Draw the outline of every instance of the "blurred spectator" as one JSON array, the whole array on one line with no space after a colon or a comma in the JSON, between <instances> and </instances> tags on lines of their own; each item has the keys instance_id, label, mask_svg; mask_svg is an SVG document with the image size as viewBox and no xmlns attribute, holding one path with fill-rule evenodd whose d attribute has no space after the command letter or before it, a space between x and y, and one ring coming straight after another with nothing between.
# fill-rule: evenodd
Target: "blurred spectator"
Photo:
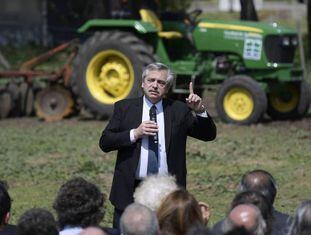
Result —
<instances>
[{"instance_id":1,"label":"blurred spectator","mask_svg":"<svg viewBox=\"0 0 311 235\"><path fill-rule=\"evenodd\" d=\"M121 234L124 235L158 235L159 233L159 227L157 218L155 212L143 205L137 203L133 203L126 207L126 208L120 219L120 224Z\"/></svg>"},{"instance_id":2,"label":"blurred spectator","mask_svg":"<svg viewBox=\"0 0 311 235\"><path fill-rule=\"evenodd\" d=\"M260 193L255 191L245 191L236 195L231 204L231 209L232 209L238 205L243 204L251 204L257 206L260 211L262 216L266 223L267 228L266 230L269 235L271 231L271 224L273 220L272 215L272 206L269 202L267 198Z\"/></svg>"},{"instance_id":3,"label":"blurred spectator","mask_svg":"<svg viewBox=\"0 0 311 235\"><path fill-rule=\"evenodd\" d=\"M104 232L101 228L97 227L89 227L85 229L78 235L106 235L108 234Z\"/></svg>"},{"instance_id":4,"label":"blurred spectator","mask_svg":"<svg viewBox=\"0 0 311 235\"><path fill-rule=\"evenodd\" d=\"M289 215L280 212L274 209L273 205L277 192L277 188L275 180L272 175L268 172L263 170L258 169L248 172L242 176L239 186L239 191L243 193L243 192L248 191L255 191L263 195L267 199L269 204L268 207L269 214L265 214L263 208L254 202L248 200L252 198L250 197L245 201L240 203L249 203L254 204L259 207L265 220L267 223L267 227L268 231L267 232L271 235L284 235L287 233L288 229L291 219ZM214 225L213 230L214 234L220 233L222 220ZM239 195L245 197L246 195L241 194Z\"/></svg>"},{"instance_id":5,"label":"blurred spectator","mask_svg":"<svg viewBox=\"0 0 311 235\"><path fill-rule=\"evenodd\" d=\"M250 235L265 235L266 233L266 224L263 218L259 209L255 206L251 204L242 204L233 208L225 220L222 229L223 233L226 233L232 230L240 227L244 227Z\"/></svg>"},{"instance_id":6,"label":"blurred spectator","mask_svg":"<svg viewBox=\"0 0 311 235\"><path fill-rule=\"evenodd\" d=\"M262 216L266 223L267 227L267 233L268 235L271 229L272 217L272 207L267 198L260 193L259 192L251 191L245 191L240 193L236 195L231 203L231 210L237 206L241 204L251 204L257 206L260 211ZM214 225L213 229L213 233L217 234L221 233L224 220L220 221Z\"/></svg>"},{"instance_id":7,"label":"blurred spectator","mask_svg":"<svg viewBox=\"0 0 311 235\"><path fill-rule=\"evenodd\" d=\"M291 225L290 226L289 230L288 235L310 235L311 233L311 200L306 200L301 203L297 209Z\"/></svg>"},{"instance_id":8,"label":"blurred spectator","mask_svg":"<svg viewBox=\"0 0 311 235\"><path fill-rule=\"evenodd\" d=\"M52 214L48 211L44 209L38 208L34 208L28 210L19 218L17 226L19 235L59 235L58 231L57 224Z\"/></svg>"},{"instance_id":9,"label":"blurred spectator","mask_svg":"<svg viewBox=\"0 0 311 235\"><path fill-rule=\"evenodd\" d=\"M0 235L13 235L17 234L17 229L15 225L10 225L9 222L10 217L11 203L12 201L7 190L7 184L4 182L0 181Z\"/></svg>"},{"instance_id":10,"label":"blurred spectator","mask_svg":"<svg viewBox=\"0 0 311 235\"><path fill-rule=\"evenodd\" d=\"M172 235L182 235L186 234L187 230L191 227L195 225L204 224L199 204L195 198L190 193L182 189L180 189L175 191L170 194L164 199L157 212L157 215L159 222L160 229L162 233Z\"/></svg>"},{"instance_id":11,"label":"blurred spectator","mask_svg":"<svg viewBox=\"0 0 311 235\"><path fill-rule=\"evenodd\" d=\"M92 183L87 181L82 178L75 178L70 180L63 185L61 187L56 198L53 206L56 211L60 228L60 235L75 235L80 233L84 227L94 226L98 225L104 216L104 207L103 207L105 198L98 187Z\"/></svg>"},{"instance_id":12,"label":"blurred spectator","mask_svg":"<svg viewBox=\"0 0 311 235\"><path fill-rule=\"evenodd\" d=\"M134 197L134 201L148 207L149 208L154 211L156 211L159 207L163 199L169 194L174 191L178 189L178 187L176 183L176 179L172 176L166 175L152 175L147 177L139 184L139 185L135 190L133 197Z\"/></svg>"},{"instance_id":13,"label":"blurred spectator","mask_svg":"<svg viewBox=\"0 0 311 235\"><path fill-rule=\"evenodd\" d=\"M261 193L266 197L267 197L271 204L272 208L272 212L271 235L285 235L287 232L292 218L288 215L280 212L276 210L273 206L277 192L277 187L276 182L272 175L268 172L264 170L258 169L246 173L241 179L240 184L239 190L242 191L252 190L253 191L257 191Z\"/></svg>"}]
</instances>

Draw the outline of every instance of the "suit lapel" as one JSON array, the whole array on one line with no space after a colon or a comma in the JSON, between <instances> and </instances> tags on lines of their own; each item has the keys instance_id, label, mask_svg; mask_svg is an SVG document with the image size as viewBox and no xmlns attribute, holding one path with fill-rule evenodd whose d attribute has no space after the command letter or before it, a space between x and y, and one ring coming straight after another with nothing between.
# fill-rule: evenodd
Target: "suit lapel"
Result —
<instances>
[{"instance_id":1,"label":"suit lapel","mask_svg":"<svg viewBox=\"0 0 311 235\"><path fill-rule=\"evenodd\" d=\"M172 124L171 107L166 99L163 99L163 106L164 114L165 132L165 142L166 152L168 153L170 141L171 135Z\"/></svg>"},{"instance_id":2,"label":"suit lapel","mask_svg":"<svg viewBox=\"0 0 311 235\"><path fill-rule=\"evenodd\" d=\"M135 109L131 110L133 117L133 126L136 128L140 125L142 121L143 105L143 97L141 97L137 99L135 103L134 108Z\"/></svg>"}]
</instances>

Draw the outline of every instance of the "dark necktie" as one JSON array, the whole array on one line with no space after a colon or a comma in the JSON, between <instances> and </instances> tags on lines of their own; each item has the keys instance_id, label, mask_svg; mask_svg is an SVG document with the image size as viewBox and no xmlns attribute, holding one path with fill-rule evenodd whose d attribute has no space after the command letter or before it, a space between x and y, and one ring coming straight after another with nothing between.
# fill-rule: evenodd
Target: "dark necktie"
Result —
<instances>
[{"instance_id":1,"label":"dark necktie","mask_svg":"<svg viewBox=\"0 0 311 235\"><path fill-rule=\"evenodd\" d=\"M156 136L149 136L148 141L148 162L147 175L153 174L157 174L158 172L158 134L154 135ZM149 113L150 119L151 120L155 122L157 122L156 113L156 107L154 104L150 109Z\"/></svg>"}]
</instances>

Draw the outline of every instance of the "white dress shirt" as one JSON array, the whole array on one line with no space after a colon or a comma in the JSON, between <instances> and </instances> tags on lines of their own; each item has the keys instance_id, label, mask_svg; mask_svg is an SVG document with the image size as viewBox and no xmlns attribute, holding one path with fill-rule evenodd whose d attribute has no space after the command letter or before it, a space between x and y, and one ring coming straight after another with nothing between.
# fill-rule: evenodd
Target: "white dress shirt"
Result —
<instances>
[{"instance_id":1,"label":"white dress shirt","mask_svg":"<svg viewBox=\"0 0 311 235\"><path fill-rule=\"evenodd\" d=\"M165 143L165 127L162 100L155 104L157 113L158 136L158 155L159 165L158 174L167 174L168 172L167 163L167 159ZM147 135L142 138L141 151L139 162L136 173L136 179L142 179L147 176L148 158L148 150L149 140ZM144 96L143 99L143 109L142 122L145 121L150 120L149 111L153 104ZM132 142L135 142L134 132L133 128L130 132L130 137Z\"/></svg>"}]
</instances>

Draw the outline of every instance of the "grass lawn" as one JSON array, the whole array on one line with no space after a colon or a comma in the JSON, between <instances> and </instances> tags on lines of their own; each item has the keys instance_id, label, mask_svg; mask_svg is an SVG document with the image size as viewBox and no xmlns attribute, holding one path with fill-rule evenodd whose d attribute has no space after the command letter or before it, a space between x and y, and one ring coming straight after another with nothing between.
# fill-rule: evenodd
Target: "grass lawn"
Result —
<instances>
[{"instance_id":1,"label":"grass lawn","mask_svg":"<svg viewBox=\"0 0 311 235\"><path fill-rule=\"evenodd\" d=\"M188 189L200 200L209 203L212 209L211 225L224 216L230 202L236 191L238 180L245 171L260 168L266 169L274 175L279 185L279 189L276 201L276 208L284 212L293 213L296 206L303 199L310 198L311 192L311 140L311 116L300 121L294 122L268 122L251 126L234 126L217 122L218 136L216 141L205 143L189 138L187 147L188 165ZM10 193L13 199L12 220L15 223L20 215L27 209L33 207L45 207L52 211L52 204L58 189L62 183L74 176L81 176L96 183L108 196L110 188L114 166L116 152L102 153L98 146L98 141L102 130L108 122L98 121L82 121L74 118L54 123L43 123L34 118L24 118L22 119L9 119L0 121L0 179L8 181L10 188ZM103 224L110 225L112 218L112 207L108 200L106 204L107 212Z\"/></svg>"}]
</instances>

